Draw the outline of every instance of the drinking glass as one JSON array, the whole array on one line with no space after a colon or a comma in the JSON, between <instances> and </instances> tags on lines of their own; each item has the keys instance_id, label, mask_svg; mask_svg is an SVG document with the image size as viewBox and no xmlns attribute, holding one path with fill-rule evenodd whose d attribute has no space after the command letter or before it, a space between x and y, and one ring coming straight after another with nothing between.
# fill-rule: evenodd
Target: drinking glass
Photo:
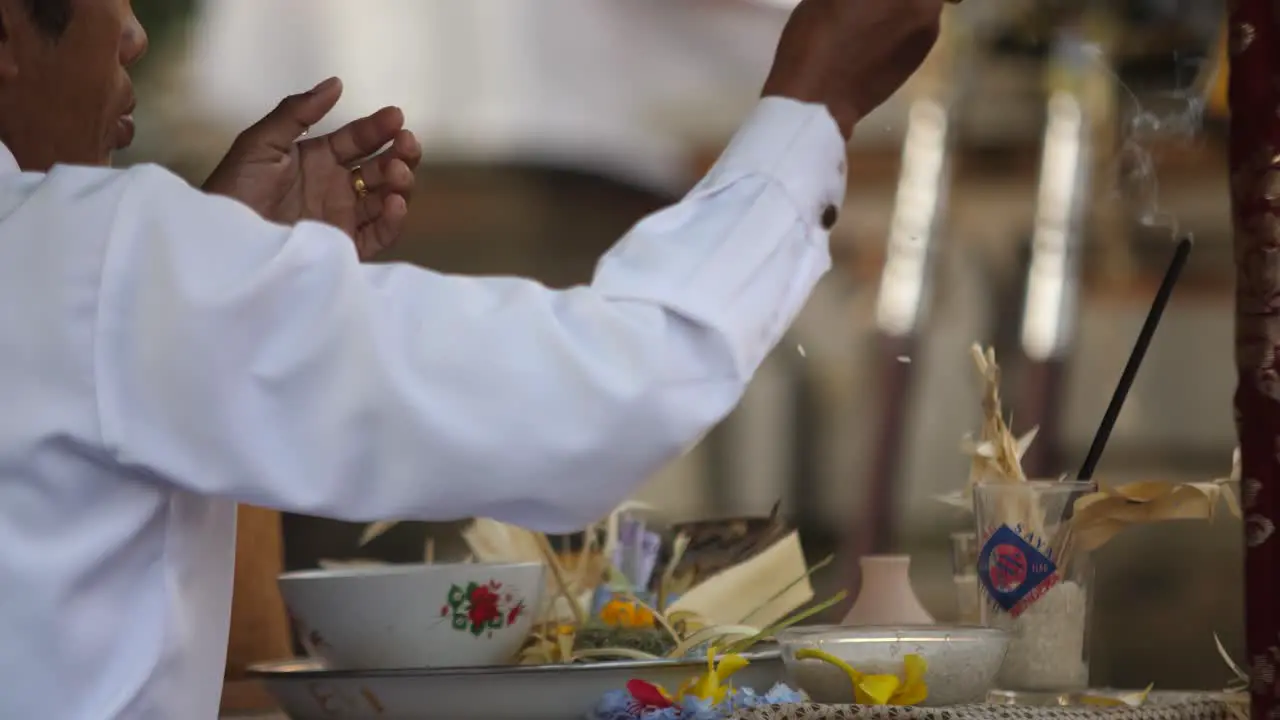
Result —
<instances>
[{"instance_id":1,"label":"drinking glass","mask_svg":"<svg viewBox=\"0 0 1280 720\"><path fill-rule=\"evenodd\" d=\"M961 625L977 625L982 623L981 609L982 592L978 583L977 568L978 545L976 532L956 532L951 535L953 575L957 596L958 618Z\"/></svg>"},{"instance_id":2,"label":"drinking glass","mask_svg":"<svg viewBox=\"0 0 1280 720\"><path fill-rule=\"evenodd\" d=\"M1096 489L1092 483L1067 481L1033 481L1025 482L980 484L974 488L973 502L979 543L975 570L983 593L982 624L1007 630L1012 634L1009 650L997 682L1000 689L1019 691L1059 691L1083 689L1088 686L1088 629L1092 596L1093 567L1089 555L1074 548L1070 520L1075 499Z\"/></svg>"}]
</instances>

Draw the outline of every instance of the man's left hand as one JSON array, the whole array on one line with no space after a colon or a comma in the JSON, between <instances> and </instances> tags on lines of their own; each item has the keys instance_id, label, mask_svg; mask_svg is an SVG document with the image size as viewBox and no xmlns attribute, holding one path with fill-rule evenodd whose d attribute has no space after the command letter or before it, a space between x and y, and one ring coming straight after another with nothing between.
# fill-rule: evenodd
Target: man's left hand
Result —
<instances>
[{"instance_id":1,"label":"man's left hand","mask_svg":"<svg viewBox=\"0 0 1280 720\"><path fill-rule=\"evenodd\" d=\"M306 93L286 98L275 110L240 135L204 185L204 191L232 197L250 206L268 220L288 224L311 219L334 225L352 237L362 260L367 260L397 241L406 217L416 169L421 159L422 148L412 133L404 129L405 118L399 108L389 107L354 121L327 136L305 137L308 129L321 121L334 107L342 94L342 83L334 77Z\"/></svg>"}]
</instances>

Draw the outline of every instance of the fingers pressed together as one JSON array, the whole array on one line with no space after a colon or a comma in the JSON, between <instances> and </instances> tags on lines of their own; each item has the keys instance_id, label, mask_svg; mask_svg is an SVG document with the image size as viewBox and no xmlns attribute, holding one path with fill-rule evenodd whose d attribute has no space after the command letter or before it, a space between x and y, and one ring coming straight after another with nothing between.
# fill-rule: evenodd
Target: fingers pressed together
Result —
<instances>
[{"instance_id":1,"label":"fingers pressed together","mask_svg":"<svg viewBox=\"0 0 1280 720\"><path fill-rule=\"evenodd\" d=\"M394 244L408 211L407 204L412 194L416 170L422 159L422 147L412 132L404 129L405 119L400 108L388 107L350 123L331 134L315 140L328 142L332 153L341 164L357 165L369 193L359 201L356 242L362 257L370 257L378 251Z\"/></svg>"},{"instance_id":2,"label":"fingers pressed together","mask_svg":"<svg viewBox=\"0 0 1280 720\"><path fill-rule=\"evenodd\" d=\"M303 144L324 144L330 156L341 166L357 168L368 192L356 202L356 242L361 257L368 258L396 242L408 211L407 204L412 194L416 170L422 159L422 147L413 133L406 129L403 111L396 107L385 107L370 115L357 119L326 135L302 139ZM335 80L325 82L309 93L297 97L297 106L307 105L308 113L294 112L288 113L296 125L315 123L332 109L341 93L341 84Z\"/></svg>"}]
</instances>

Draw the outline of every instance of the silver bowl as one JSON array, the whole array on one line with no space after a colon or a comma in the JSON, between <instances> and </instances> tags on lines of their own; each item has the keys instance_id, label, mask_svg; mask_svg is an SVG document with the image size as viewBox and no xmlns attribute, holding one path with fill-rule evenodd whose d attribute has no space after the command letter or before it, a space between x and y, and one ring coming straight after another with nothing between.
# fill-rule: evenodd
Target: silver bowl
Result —
<instances>
[{"instance_id":1,"label":"silver bowl","mask_svg":"<svg viewBox=\"0 0 1280 720\"><path fill-rule=\"evenodd\" d=\"M782 631L777 638L791 683L808 694L816 703L845 704L854 702L854 691L849 677L840 669L822 660L796 658L796 651L807 648L819 650L841 660L862 673L902 675L905 655L919 655L927 664L925 679L929 695L920 705L940 706L983 702L994 684L1009 645L1009 633L993 628L961 626L877 627L809 626Z\"/></svg>"}]
</instances>

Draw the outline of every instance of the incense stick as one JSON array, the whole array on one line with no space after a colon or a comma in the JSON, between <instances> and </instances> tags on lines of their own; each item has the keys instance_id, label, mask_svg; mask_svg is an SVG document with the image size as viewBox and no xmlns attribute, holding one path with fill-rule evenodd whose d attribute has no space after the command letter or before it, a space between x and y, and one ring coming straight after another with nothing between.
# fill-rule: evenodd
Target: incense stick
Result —
<instances>
[{"instance_id":1,"label":"incense stick","mask_svg":"<svg viewBox=\"0 0 1280 720\"><path fill-rule=\"evenodd\" d=\"M1165 309L1188 258L1193 242L1191 236L1185 236L1178 243L1173 257L1158 290L1110 401L1094 437L1092 444L1077 476L1079 481L1091 481L1093 475L1159 324ZM1074 504L1083 493L1074 493L1063 512L1064 523L1050 544L1061 564L1069 562L1074 543L1071 530Z\"/></svg>"},{"instance_id":2,"label":"incense stick","mask_svg":"<svg viewBox=\"0 0 1280 720\"><path fill-rule=\"evenodd\" d=\"M1187 236L1180 241L1124 369L1099 426L1085 460L1077 476L1080 481L1091 480L1143 360L1179 277L1185 265L1193 243L1191 237Z\"/></svg>"}]
</instances>

